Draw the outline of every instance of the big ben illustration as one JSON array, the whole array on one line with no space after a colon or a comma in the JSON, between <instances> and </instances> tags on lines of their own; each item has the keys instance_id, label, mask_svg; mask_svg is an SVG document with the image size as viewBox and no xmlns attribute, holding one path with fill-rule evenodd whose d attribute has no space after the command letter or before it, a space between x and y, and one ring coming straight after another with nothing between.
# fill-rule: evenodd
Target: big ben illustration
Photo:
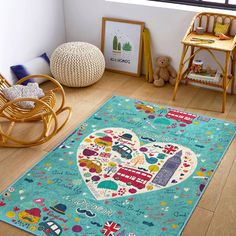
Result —
<instances>
[{"instance_id":1,"label":"big ben illustration","mask_svg":"<svg viewBox=\"0 0 236 236\"><path fill-rule=\"evenodd\" d=\"M166 186L169 181L174 174L176 170L177 170L181 163L181 161L182 151L179 151L165 162L163 166L160 170L156 175L152 181L154 184L162 186Z\"/></svg>"}]
</instances>

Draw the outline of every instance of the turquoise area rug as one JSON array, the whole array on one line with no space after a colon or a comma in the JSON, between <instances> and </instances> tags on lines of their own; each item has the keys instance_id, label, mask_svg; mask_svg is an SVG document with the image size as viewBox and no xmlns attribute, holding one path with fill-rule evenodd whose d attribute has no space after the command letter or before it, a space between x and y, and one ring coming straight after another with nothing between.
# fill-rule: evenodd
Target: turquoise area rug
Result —
<instances>
[{"instance_id":1,"label":"turquoise area rug","mask_svg":"<svg viewBox=\"0 0 236 236\"><path fill-rule=\"evenodd\" d=\"M206 187L235 135L236 124L213 118L181 111L176 109L123 97L115 96L105 103L98 111L93 114L59 145L0 195L0 220L36 235L55 236L59 235L72 236L83 235L96 236L100 235L113 236L145 236L147 232L154 236L164 235L169 236L180 235Z\"/></svg>"}]
</instances>

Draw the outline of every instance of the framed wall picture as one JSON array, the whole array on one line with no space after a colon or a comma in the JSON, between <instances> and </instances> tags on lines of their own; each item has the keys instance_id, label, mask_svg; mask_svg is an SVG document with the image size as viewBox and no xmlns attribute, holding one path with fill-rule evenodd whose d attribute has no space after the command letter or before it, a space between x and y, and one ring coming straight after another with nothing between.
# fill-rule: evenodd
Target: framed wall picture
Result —
<instances>
[{"instance_id":1,"label":"framed wall picture","mask_svg":"<svg viewBox=\"0 0 236 236\"><path fill-rule=\"evenodd\" d=\"M142 33L144 29L144 22L125 20L120 19L108 18L103 17L102 30L102 43L101 48L106 60L106 69L110 71L123 73L136 76L140 76L141 71L142 49Z\"/></svg>"}]
</instances>

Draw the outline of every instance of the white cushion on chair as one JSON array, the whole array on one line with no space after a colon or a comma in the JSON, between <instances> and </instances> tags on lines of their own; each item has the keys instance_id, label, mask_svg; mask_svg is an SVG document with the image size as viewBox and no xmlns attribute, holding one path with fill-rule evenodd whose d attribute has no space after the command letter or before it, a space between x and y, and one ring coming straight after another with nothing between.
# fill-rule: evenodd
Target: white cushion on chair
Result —
<instances>
[{"instance_id":1,"label":"white cushion on chair","mask_svg":"<svg viewBox=\"0 0 236 236\"><path fill-rule=\"evenodd\" d=\"M41 98L45 95L42 89L40 88L39 87L38 83L28 83L26 86L22 85L15 85L11 87L7 88L5 88L2 90L4 95L6 98L7 99L11 101L16 99L19 98L33 98L37 99ZM23 108L30 109L34 108L34 106L35 106L33 101L22 101L24 102L19 102L16 104Z\"/></svg>"}]
</instances>

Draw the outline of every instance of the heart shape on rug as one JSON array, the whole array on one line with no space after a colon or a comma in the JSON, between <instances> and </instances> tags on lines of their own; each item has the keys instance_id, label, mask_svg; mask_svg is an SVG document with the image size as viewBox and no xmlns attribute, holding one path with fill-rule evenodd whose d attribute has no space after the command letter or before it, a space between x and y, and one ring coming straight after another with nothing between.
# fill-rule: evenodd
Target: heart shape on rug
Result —
<instances>
[{"instance_id":1,"label":"heart shape on rug","mask_svg":"<svg viewBox=\"0 0 236 236\"><path fill-rule=\"evenodd\" d=\"M105 128L94 132L90 134L81 142L77 152L77 164L82 177L86 185L97 200L108 199L144 193L154 191L173 186L187 179L194 171L197 165L197 159L195 153L188 148L175 143L153 142L141 145L139 139L135 133L129 129L119 128Z\"/></svg>"}]
</instances>

